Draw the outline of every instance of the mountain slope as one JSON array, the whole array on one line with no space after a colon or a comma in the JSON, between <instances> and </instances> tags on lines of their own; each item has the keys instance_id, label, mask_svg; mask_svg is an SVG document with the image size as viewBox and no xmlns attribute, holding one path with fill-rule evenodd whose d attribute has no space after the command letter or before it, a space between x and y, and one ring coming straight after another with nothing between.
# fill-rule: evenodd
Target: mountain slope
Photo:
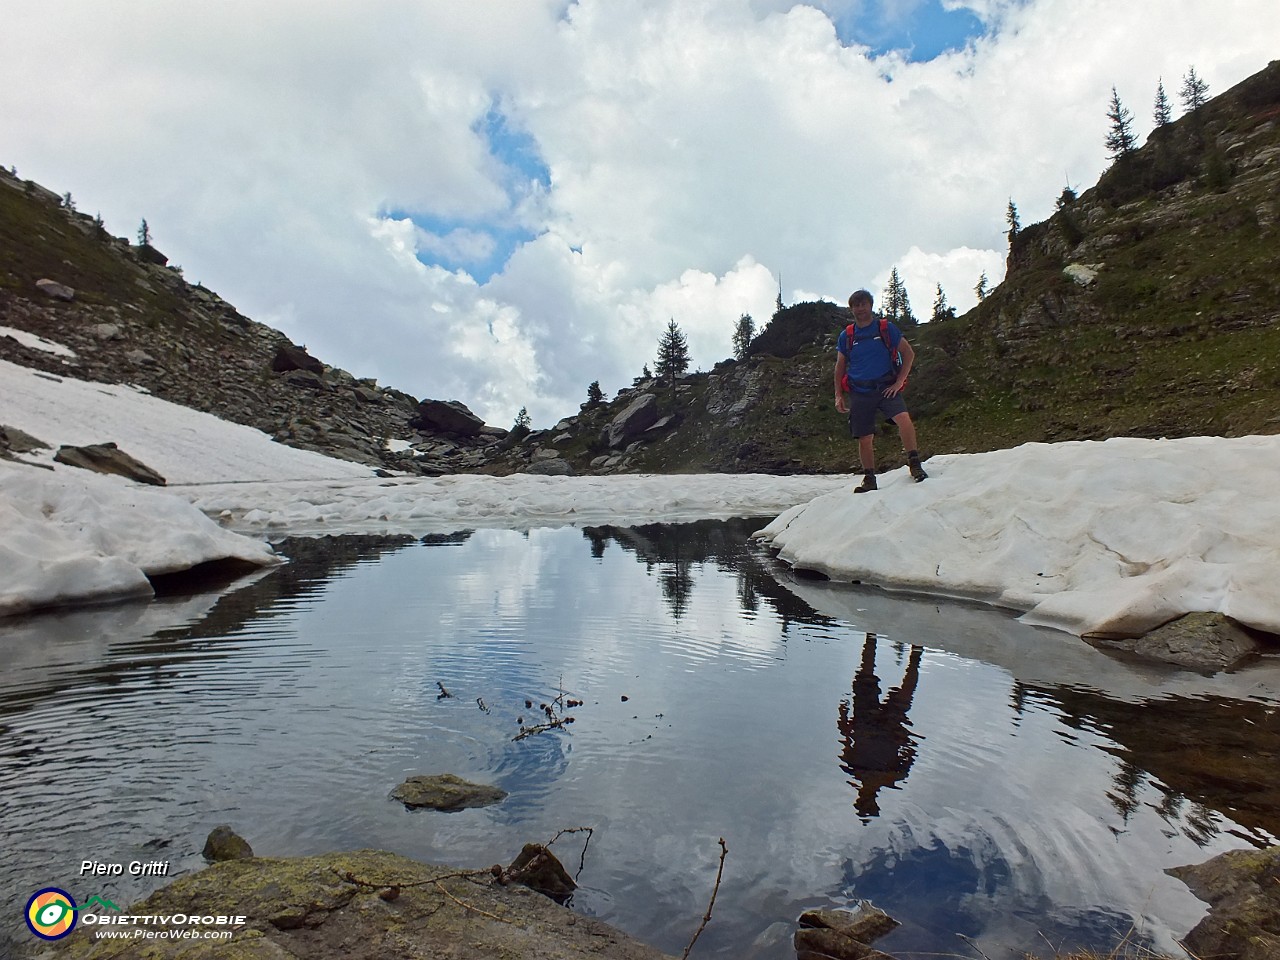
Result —
<instances>
[{"instance_id":1,"label":"mountain slope","mask_svg":"<svg viewBox=\"0 0 1280 960\"><path fill-rule=\"evenodd\" d=\"M1237 435L1280 431L1280 62L1276 62L1194 112L1154 132L1143 148L1121 159L1079 198L1065 192L1053 217L1022 230L1011 239L1006 278L981 304L961 317L920 325L906 331L919 356L907 395L925 454L989 450L1028 442L1132 436ZM833 346L848 312L830 303L802 303L780 310L753 341L746 358L666 384L641 380L608 402L585 406L550 429L523 435L490 428L467 437L413 425L417 400L302 356L303 369L276 369L286 336L244 317L210 290L187 284L157 251L113 238L50 191L0 170L0 324L67 344L77 357L62 358L0 335L0 357L54 373L143 386L159 396L260 428L287 443L384 466L420 472L844 472L855 467L856 450L832 401ZM887 427L876 443L883 468L903 462L895 431ZM70 302L42 292L36 282L48 278L76 289ZM383 438L416 445L392 454Z\"/></svg>"},{"instance_id":2,"label":"mountain slope","mask_svg":"<svg viewBox=\"0 0 1280 960\"><path fill-rule=\"evenodd\" d=\"M133 383L161 398L257 428L290 445L375 465L437 473L443 468L429 458L390 451L383 440L423 441L426 436L408 425L419 407L416 398L325 365L277 331L247 318L213 292L187 282L159 251L110 236L95 219L77 212L55 193L0 168L0 326L66 346L74 355L32 347L30 337L0 335L0 358L52 374L109 383Z\"/></svg>"},{"instance_id":3,"label":"mountain slope","mask_svg":"<svg viewBox=\"0 0 1280 960\"><path fill-rule=\"evenodd\" d=\"M925 454L988 450L1029 442L1133 436L1237 435L1280 431L1280 62L1276 62L1195 112L1155 132L1146 146L1117 162L1080 198L1064 193L1057 214L1018 233L1011 242L1006 279L979 306L958 318L921 325L906 331L919 356L907 395ZM781 309L753 342L747 361L685 378L673 389L644 384L525 443L557 447L580 470L609 452L632 470L850 470L857 455L830 397L835 338L850 317L835 304L809 303ZM668 427L647 431L628 452L608 449L598 437L603 426L645 391L654 394ZM903 462L895 431L887 427L877 446L882 467Z\"/></svg>"}]
</instances>

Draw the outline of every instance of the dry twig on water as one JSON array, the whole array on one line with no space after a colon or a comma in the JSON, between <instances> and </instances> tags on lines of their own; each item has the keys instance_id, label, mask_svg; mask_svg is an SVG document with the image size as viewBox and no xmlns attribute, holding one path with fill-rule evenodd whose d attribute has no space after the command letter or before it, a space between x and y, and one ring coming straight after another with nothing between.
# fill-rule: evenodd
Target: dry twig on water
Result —
<instances>
[{"instance_id":1,"label":"dry twig on water","mask_svg":"<svg viewBox=\"0 0 1280 960\"><path fill-rule=\"evenodd\" d=\"M971 938L963 934L957 934L957 936L967 944L985 960L991 960Z\"/></svg>"},{"instance_id":2,"label":"dry twig on water","mask_svg":"<svg viewBox=\"0 0 1280 960\"><path fill-rule=\"evenodd\" d=\"M563 677L560 677L558 696L549 703L541 703L538 708L547 718L546 722L527 727L523 726L523 717L520 718L520 731L511 739L515 742L536 734L563 727L576 721L574 716L562 716L563 709L583 705L583 700L566 699L563 684ZM525 699L526 709L533 709L533 700Z\"/></svg>"},{"instance_id":3,"label":"dry twig on water","mask_svg":"<svg viewBox=\"0 0 1280 960\"><path fill-rule=\"evenodd\" d=\"M564 828L558 831L556 835L543 847L548 848L558 839L563 835L569 833L573 833L586 832L588 836L581 853L579 867L575 877L575 881L585 867L585 857L595 829L591 827L575 827L573 828Z\"/></svg>"}]
</instances>

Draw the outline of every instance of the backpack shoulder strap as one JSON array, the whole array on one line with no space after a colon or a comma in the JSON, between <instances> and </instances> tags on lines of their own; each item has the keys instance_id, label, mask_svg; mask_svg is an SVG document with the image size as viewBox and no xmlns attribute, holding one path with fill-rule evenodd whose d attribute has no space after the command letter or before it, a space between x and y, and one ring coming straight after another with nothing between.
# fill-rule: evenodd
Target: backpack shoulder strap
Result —
<instances>
[{"instance_id":1,"label":"backpack shoulder strap","mask_svg":"<svg viewBox=\"0 0 1280 960\"><path fill-rule=\"evenodd\" d=\"M884 344L890 355L891 361L895 370L900 370L904 363L900 350L894 348L891 342L888 327L889 323L888 319L881 316L879 326L880 336ZM905 387L907 381L904 380L903 386Z\"/></svg>"},{"instance_id":2,"label":"backpack shoulder strap","mask_svg":"<svg viewBox=\"0 0 1280 960\"><path fill-rule=\"evenodd\" d=\"M901 364L900 350L894 347L889 330L889 322L887 318L881 317L879 321L879 335L896 366Z\"/></svg>"}]
</instances>

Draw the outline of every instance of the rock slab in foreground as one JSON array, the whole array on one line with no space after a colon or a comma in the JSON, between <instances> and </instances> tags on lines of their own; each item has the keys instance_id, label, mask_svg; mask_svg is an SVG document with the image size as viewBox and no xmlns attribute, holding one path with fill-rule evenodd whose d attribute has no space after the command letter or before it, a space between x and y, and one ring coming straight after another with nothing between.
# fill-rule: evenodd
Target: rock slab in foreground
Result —
<instances>
[{"instance_id":1,"label":"rock slab in foreground","mask_svg":"<svg viewBox=\"0 0 1280 960\"><path fill-rule=\"evenodd\" d=\"M1200 957L1229 957L1235 960L1276 960L1280 955L1280 846L1262 850L1239 850L1223 853L1202 864L1176 867L1166 872L1183 881L1195 895L1211 905L1209 913L1185 938L1184 944L1191 953Z\"/></svg>"},{"instance_id":2,"label":"rock slab in foreground","mask_svg":"<svg viewBox=\"0 0 1280 960\"><path fill-rule=\"evenodd\" d=\"M463 878L455 868L418 862L388 852L365 850L294 859L229 860L182 878L128 909L132 915L243 915L248 923L228 941L154 939L146 941L146 956L154 960L381 960L388 958L455 958L459 960L505 957L559 960L670 960L667 956L598 920L577 914L520 885L501 886L486 872ZM80 926L65 940L31 953L42 960L110 960L139 957L138 942L94 939L90 926ZM386 891L393 889L399 892L388 900Z\"/></svg>"},{"instance_id":3,"label":"rock slab in foreground","mask_svg":"<svg viewBox=\"0 0 1280 960\"><path fill-rule=\"evenodd\" d=\"M391 791L390 797L403 803L409 809L425 807L443 811L455 811L473 807L480 807L497 803L506 798L507 793L499 788L488 785L472 783L452 774L411 776Z\"/></svg>"}]
</instances>

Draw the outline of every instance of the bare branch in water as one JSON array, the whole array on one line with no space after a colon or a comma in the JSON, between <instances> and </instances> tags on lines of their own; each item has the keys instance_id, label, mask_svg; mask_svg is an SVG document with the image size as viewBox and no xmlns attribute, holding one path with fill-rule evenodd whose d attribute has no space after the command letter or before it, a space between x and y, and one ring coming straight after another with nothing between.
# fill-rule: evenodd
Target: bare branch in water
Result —
<instances>
[{"instance_id":1,"label":"bare branch in water","mask_svg":"<svg viewBox=\"0 0 1280 960\"><path fill-rule=\"evenodd\" d=\"M689 954L697 940L711 919L713 908L721 881L725 859L727 855L727 845L722 836L718 841L721 849L718 871L712 893L706 911L698 928L695 932L689 944L683 952L681 960L687 960Z\"/></svg>"}]
</instances>

